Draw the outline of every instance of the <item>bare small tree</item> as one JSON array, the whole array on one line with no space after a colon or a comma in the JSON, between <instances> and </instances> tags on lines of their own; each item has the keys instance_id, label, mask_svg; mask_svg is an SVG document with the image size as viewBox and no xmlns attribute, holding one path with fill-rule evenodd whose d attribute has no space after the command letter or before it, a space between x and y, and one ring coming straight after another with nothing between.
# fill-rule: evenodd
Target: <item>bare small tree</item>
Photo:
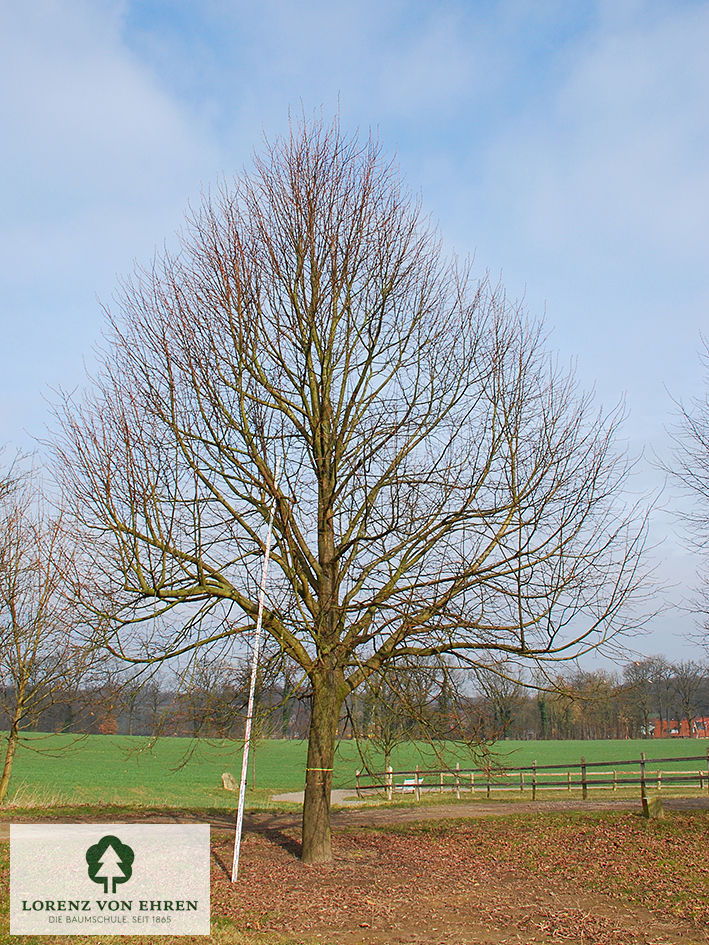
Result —
<instances>
[{"instance_id":1,"label":"bare small tree","mask_svg":"<svg viewBox=\"0 0 709 945\"><path fill-rule=\"evenodd\" d=\"M69 588L75 585L75 558L73 544L66 532L61 515L53 515L48 512L31 473L22 473L16 465L0 497L0 700L9 724L0 784L0 804L5 799L22 730L32 724L58 698L72 690L87 661L87 651L75 636L75 618Z\"/></svg>"},{"instance_id":2,"label":"bare small tree","mask_svg":"<svg viewBox=\"0 0 709 945\"><path fill-rule=\"evenodd\" d=\"M368 749L372 748L383 756L385 769L391 765L392 753L397 746L416 740L429 740L438 734L438 697L441 686L441 667L434 662L415 662L409 658L391 660L381 671L369 677L359 691L359 705L350 707L349 716L353 731L358 740L363 761L370 771L373 763Z\"/></svg>"},{"instance_id":3,"label":"bare small tree","mask_svg":"<svg viewBox=\"0 0 709 945\"><path fill-rule=\"evenodd\" d=\"M374 141L345 138L338 127L304 124L256 158L253 171L206 200L190 218L179 253L166 254L124 284L113 314L103 369L81 401L66 399L59 452L65 488L104 563L105 587L100 617L112 619L106 643L124 657L149 660L187 654L222 637L247 635L254 627L268 508L275 498L274 542L263 628L307 677L312 695L303 820L303 858L310 863L331 858L329 807L337 726L345 698L394 660L442 655L475 665L492 654L553 661L579 655L637 621L627 606L639 584L643 521L619 503L628 466L613 449L618 414L602 415L546 354L542 332L487 281L472 285L468 272L443 256L439 241ZM166 619L179 608L183 616L176 631Z\"/></svg>"}]
</instances>

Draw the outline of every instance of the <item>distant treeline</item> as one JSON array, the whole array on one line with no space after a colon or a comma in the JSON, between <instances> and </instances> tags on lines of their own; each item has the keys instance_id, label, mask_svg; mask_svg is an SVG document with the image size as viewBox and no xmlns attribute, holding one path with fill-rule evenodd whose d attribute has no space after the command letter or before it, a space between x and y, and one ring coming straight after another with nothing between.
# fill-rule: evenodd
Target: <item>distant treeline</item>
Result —
<instances>
[{"instance_id":1,"label":"distant treeline","mask_svg":"<svg viewBox=\"0 0 709 945\"><path fill-rule=\"evenodd\" d=\"M503 664L468 670L398 664L388 669L377 682L348 699L340 725L340 737L360 737L379 742L385 754L405 739L444 738L489 741L507 737L517 739L587 739L651 737L654 718L669 723L709 716L709 667L700 661L671 662L660 656L627 663L617 672L576 670L550 678L528 676ZM37 716L28 720L27 729L58 732L242 738L248 690L248 673L245 665L203 661L192 667L189 676L154 676L145 680L116 670L74 688L56 688ZM278 672L264 672L258 683L255 728L258 738L307 738L310 719L308 684L280 664ZM0 728L8 728L8 711L0 709Z\"/></svg>"}]
</instances>

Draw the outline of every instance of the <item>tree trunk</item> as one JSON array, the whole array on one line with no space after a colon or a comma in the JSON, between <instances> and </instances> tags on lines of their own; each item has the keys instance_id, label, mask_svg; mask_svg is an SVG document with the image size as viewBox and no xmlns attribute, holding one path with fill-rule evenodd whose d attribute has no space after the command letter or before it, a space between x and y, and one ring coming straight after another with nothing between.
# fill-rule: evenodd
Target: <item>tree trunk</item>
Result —
<instances>
[{"instance_id":1,"label":"tree trunk","mask_svg":"<svg viewBox=\"0 0 709 945\"><path fill-rule=\"evenodd\" d=\"M313 686L312 709L308 748L302 834L302 862L313 864L329 862L332 858L330 823L330 798L332 782L332 773L339 717L345 694L342 675L332 671L315 676L312 680Z\"/></svg>"},{"instance_id":2,"label":"tree trunk","mask_svg":"<svg viewBox=\"0 0 709 945\"><path fill-rule=\"evenodd\" d=\"M4 762L2 775L0 779L0 805L3 803L7 792L17 745L19 737L19 725L22 714L22 705L18 704L13 717L8 735L7 747Z\"/></svg>"}]
</instances>

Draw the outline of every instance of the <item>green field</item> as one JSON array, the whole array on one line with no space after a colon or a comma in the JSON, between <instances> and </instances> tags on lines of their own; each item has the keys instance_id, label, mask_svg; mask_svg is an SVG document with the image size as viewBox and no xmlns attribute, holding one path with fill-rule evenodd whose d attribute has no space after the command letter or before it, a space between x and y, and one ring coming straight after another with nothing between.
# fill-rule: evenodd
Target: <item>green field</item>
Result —
<instances>
[{"instance_id":1,"label":"green field","mask_svg":"<svg viewBox=\"0 0 709 945\"><path fill-rule=\"evenodd\" d=\"M26 739L17 754L7 802L13 807L58 806L81 804L117 804L123 806L172 806L202 808L233 808L236 796L222 790L221 773L228 770L238 779L241 766L241 743L232 741L161 738L154 741L142 737L95 735L78 738L68 735L34 735ZM587 760L608 762L639 758L642 751L646 753L651 771L653 758L705 755L708 745L703 741L669 739L652 741L504 741L495 746L492 757L502 766L527 766L531 764L577 764L583 755ZM253 772L249 773L248 806L266 805L272 793L302 790L306 755L306 742L293 740L272 740L259 742L254 753L256 791L251 788ZM461 769L477 765L467 746L449 742L435 746L420 743L400 745L392 757L395 770L461 765ZM355 770L364 766L355 741L341 741L335 761L334 788L354 785ZM367 756L370 770L382 770L383 758L372 750ZM707 765L679 763L673 767L696 769ZM663 764L665 771L674 766Z\"/></svg>"}]
</instances>

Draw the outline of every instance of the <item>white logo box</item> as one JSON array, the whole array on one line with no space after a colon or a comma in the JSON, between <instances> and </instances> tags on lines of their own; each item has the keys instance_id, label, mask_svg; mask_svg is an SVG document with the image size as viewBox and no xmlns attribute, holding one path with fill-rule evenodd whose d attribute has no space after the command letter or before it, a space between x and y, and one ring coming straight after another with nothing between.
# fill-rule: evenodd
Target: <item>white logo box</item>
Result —
<instances>
[{"instance_id":1,"label":"white logo box","mask_svg":"<svg viewBox=\"0 0 709 945\"><path fill-rule=\"evenodd\" d=\"M153 824L10 824L10 931L12 935L210 935L210 827L206 825Z\"/></svg>"}]
</instances>

